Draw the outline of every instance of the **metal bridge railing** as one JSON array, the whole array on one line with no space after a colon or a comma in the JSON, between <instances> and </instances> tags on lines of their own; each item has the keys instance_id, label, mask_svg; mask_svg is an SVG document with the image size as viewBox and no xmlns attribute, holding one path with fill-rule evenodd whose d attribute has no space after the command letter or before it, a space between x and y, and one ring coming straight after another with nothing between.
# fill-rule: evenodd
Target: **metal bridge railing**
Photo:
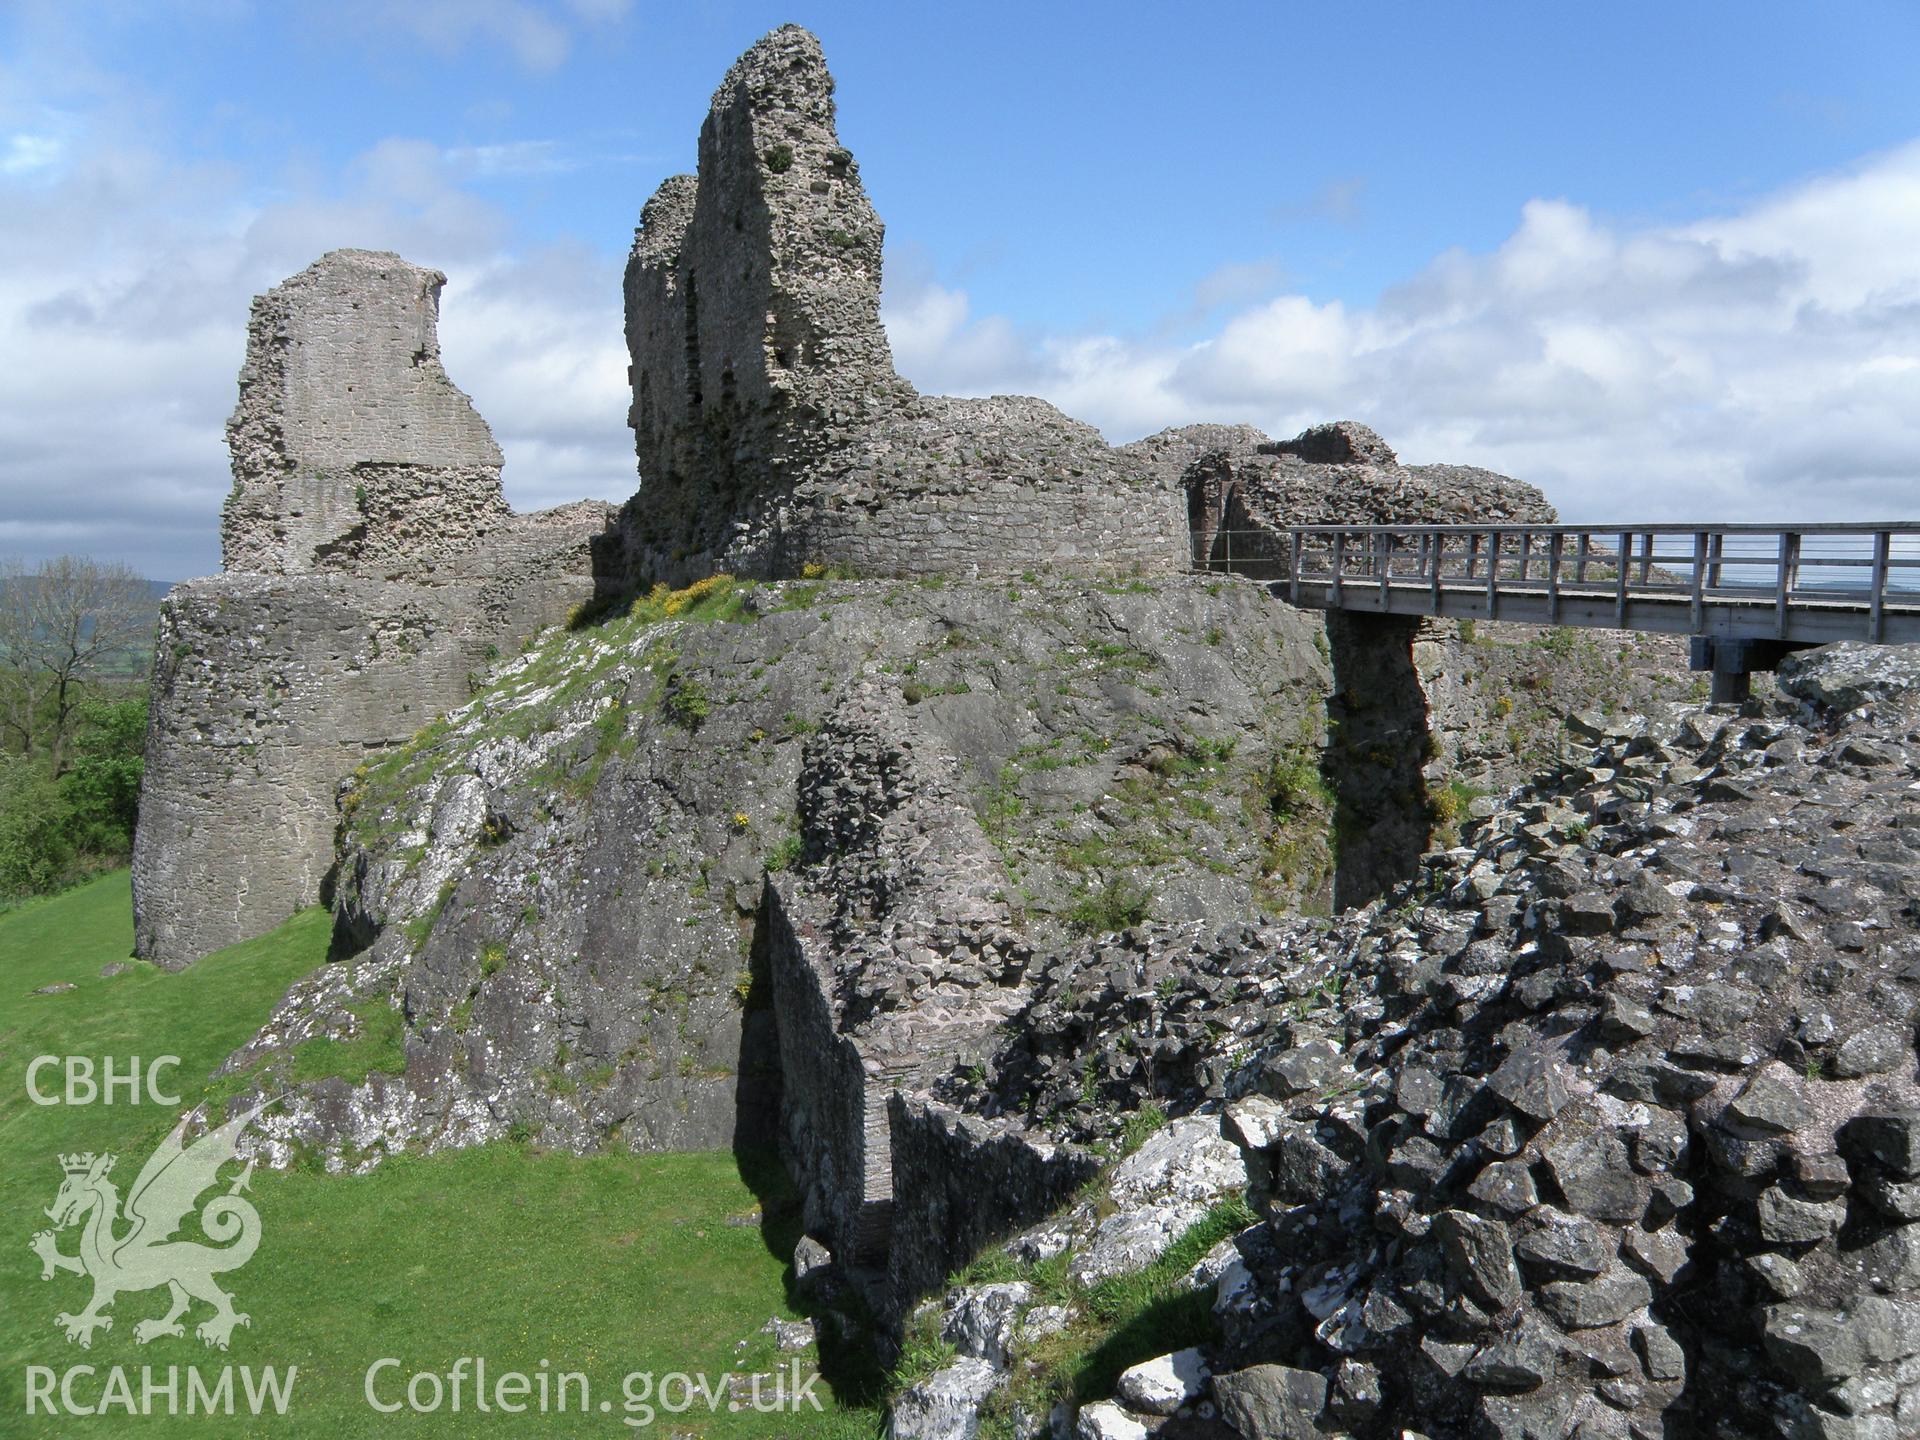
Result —
<instances>
[{"instance_id":1,"label":"metal bridge railing","mask_svg":"<svg viewBox=\"0 0 1920 1440\"><path fill-rule=\"evenodd\" d=\"M1303 526L1284 529L1194 531L1194 567L1283 582L1295 603L1418 613L1474 613L1550 623L1604 624L1636 629L1635 619L1659 621L1651 628L1705 633L1709 617L1736 613L1746 630L1788 638L1796 616L1819 614L1817 629L1833 638L1905 639L1920 608L1920 521L1889 524L1585 526ZM1889 622L1898 619L1901 636L1889 636Z\"/></svg>"}]
</instances>

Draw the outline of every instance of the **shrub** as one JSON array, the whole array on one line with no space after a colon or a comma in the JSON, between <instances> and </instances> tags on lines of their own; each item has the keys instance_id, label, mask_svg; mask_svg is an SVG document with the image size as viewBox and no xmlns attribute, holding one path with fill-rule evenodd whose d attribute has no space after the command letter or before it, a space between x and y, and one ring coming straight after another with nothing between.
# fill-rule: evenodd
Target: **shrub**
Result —
<instances>
[{"instance_id":1,"label":"shrub","mask_svg":"<svg viewBox=\"0 0 1920 1440\"><path fill-rule=\"evenodd\" d=\"M1121 1136L1121 1151L1123 1155L1130 1155L1139 1149L1149 1137L1167 1124L1168 1117L1163 1107L1153 1101L1126 1116Z\"/></svg>"},{"instance_id":2,"label":"shrub","mask_svg":"<svg viewBox=\"0 0 1920 1440\"><path fill-rule=\"evenodd\" d=\"M790 869L800 858L802 850L802 839L797 833L787 833L768 852L764 867L769 871L778 872Z\"/></svg>"},{"instance_id":3,"label":"shrub","mask_svg":"<svg viewBox=\"0 0 1920 1440\"><path fill-rule=\"evenodd\" d=\"M712 701L704 686L696 679L675 674L670 679L661 702L663 710L670 720L690 731L696 731L712 711Z\"/></svg>"},{"instance_id":4,"label":"shrub","mask_svg":"<svg viewBox=\"0 0 1920 1440\"><path fill-rule=\"evenodd\" d=\"M1150 912L1151 895L1144 887L1131 883L1123 877L1113 877L1098 887L1082 894L1068 913L1068 923L1081 933L1095 935L1126 930L1145 922Z\"/></svg>"},{"instance_id":5,"label":"shrub","mask_svg":"<svg viewBox=\"0 0 1920 1440\"><path fill-rule=\"evenodd\" d=\"M66 882L75 856L68 823L69 813L58 786L33 758L0 757L0 897L12 899L56 889Z\"/></svg>"},{"instance_id":6,"label":"shrub","mask_svg":"<svg viewBox=\"0 0 1920 1440\"><path fill-rule=\"evenodd\" d=\"M1313 804L1324 804L1327 799L1326 786L1320 774L1315 753L1309 746L1299 745L1286 748L1275 753L1262 777L1261 791L1269 808L1276 818L1285 819L1293 817Z\"/></svg>"},{"instance_id":7,"label":"shrub","mask_svg":"<svg viewBox=\"0 0 1920 1440\"><path fill-rule=\"evenodd\" d=\"M763 158L769 170L776 174L784 173L791 169L794 158L794 153L790 145L783 142L774 145L765 152Z\"/></svg>"},{"instance_id":8,"label":"shrub","mask_svg":"<svg viewBox=\"0 0 1920 1440\"><path fill-rule=\"evenodd\" d=\"M90 701L80 708L81 727L75 739L71 767L61 782L62 794L71 811L69 838L74 848L87 853L116 856L130 851L143 772L143 753L148 709L144 699L128 699L114 702Z\"/></svg>"}]
</instances>

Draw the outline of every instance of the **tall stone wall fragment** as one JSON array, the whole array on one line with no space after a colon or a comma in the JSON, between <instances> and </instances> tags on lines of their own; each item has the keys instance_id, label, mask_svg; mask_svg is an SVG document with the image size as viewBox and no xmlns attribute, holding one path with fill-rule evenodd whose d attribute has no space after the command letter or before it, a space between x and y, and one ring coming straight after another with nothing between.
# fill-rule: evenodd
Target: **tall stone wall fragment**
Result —
<instances>
[{"instance_id":1,"label":"tall stone wall fragment","mask_svg":"<svg viewBox=\"0 0 1920 1440\"><path fill-rule=\"evenodd\" d=\"M769 882L770 958L784 1075L782 1148L805 1196L805 1221L852 1269L881 1272L889 1267L895 1197L890 1096L922 1085L990 1048L999 1029L1020 1006L1019 983L1030 951L1011 926L1000 863L973 814L956 796L950 756L918 753L905 706L864 685L809 743L798 783L804 866Z\"/></svg>"},{"instance_id":2,"label":"tall stone wall fragment","mask_svg":"<svg viewBox=\"0 0 1920 1440\"><path fill-rule=\"evenodd\" d=\"M633 425L642 486L624 517L643 571L675 583L717 570L777 578L829 563L872 575L1012 573L1045 566L1082 574L1181 569L1187 556L1177 488L1042 401L1012 397L962 401L919 396L895 371L879 311L884 228L835 129L834 86L815 37L790 25L756 43L726 75L700 134L698 175L668 178L643 209L625 281Z\"/></svg>"},{"instance_id":3,"label":"tall stone wall fragment","mask_svg":"<svg viewBox=\"0 0 1920 1440\"><path fill-rule=\"evenodd\" d=\"M399 560L417 570L440 556L458 552L512 518L501 489L502 454L485 422L441 367L437 334L438 303L445 276L384 252L335 250L254 301L236 408L227 431L236 483L223 512L223 558L228 571L269 574L356 571Z\"/></svg>"},{"instance_id":4,"label":"tall stone wall fragment","mask_svg":"<svg viewBox=\"0 0 1920 1440\"><path fill-rule=\"evenodd\" d=\"M436 316L444 276L387 253L336 250L255 301L237 407L228 428L235 483L222 517L226 575L177 586L164 605L155 664L134 871L137 953L172 968L264 931L320 898L334 859L337 786L357 765L463 701L488 658L563 618L612 582L599 575L611 508L593 501L517 517L501 493L501 453L486 424L440 366Z\"/></svg>"}]
</instances>

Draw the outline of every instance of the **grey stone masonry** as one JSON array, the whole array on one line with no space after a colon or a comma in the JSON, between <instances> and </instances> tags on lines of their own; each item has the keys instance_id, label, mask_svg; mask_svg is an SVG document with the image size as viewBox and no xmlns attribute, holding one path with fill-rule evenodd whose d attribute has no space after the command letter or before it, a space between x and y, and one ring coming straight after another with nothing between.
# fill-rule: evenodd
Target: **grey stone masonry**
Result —
<instances>
[{"instance_id":1,"label":"grey stone masonry","mask_svg":"<svg viewBox=\"0 0 1920 1440\"><path fill-rule=\"evenodd\" d=\"M1198 425L1168 429L1124 447L1166 480L1184 487L1194 556L1224 567L1267 552L1273 532L1292 525L1553 523L1558 515L1543 493L1530 484L1481 468L1448 464L1404 465L1381 435L1354 421L1340 421L1311 427L1289 441L1274 441L1250 426Z\"/></svg>"},{"instance_id":2,"label":"grey stone masonry","mask_svg":"<svg viewBox=\"0 0 1920 1440\"><path fill-rule=\"evenodd\" d=\"M236 481L222 519L227 575L177 586L163 609L151 694L145 771L133 861L137 954L171 968L263 932L320 898L333 864L338 784L370 753L398 743L469 696L469 679L497 655L597 597L612 507L596 501L516 516L501 494L501 454L486 424L441 368L437 335L438 296L446 278L391 254L339 249L254 301L238 407L227 429Z\"/></svg>"},{"instance_id":3,"label":"grey stone masonry","mask_svg":"<svg viewBox=\"0 0 1920 1440\"><path fill-rule=\"evenodd\" d=\"M254 301L237 407L227 426L236 484L223 512L223 558L228 571L275 574L354 570L402 559L418 569L436 554L460 550L512 517L501 490L502 454L485 422L441 367L437 334L438 301L446 277L387 252L335 250Z\"/></svg>"},{"instance_id":4,"label":"grey stone masonry","mask_svg":"<svg viewBox=\"0 0 1920 1440\"><path fill-rule=\"evenodd\" d=\"M1185 566L1186 545L1177 486L1042 401L1018 397L960 400L921 397L895 371L879 312L883 226L835 129L834 85L815 37L786 25L743 54L717 90L699 140L699 175L668 178L644 207L624 282L634 432L642 485L623 518L639 571L677 584L717 570L759 577L797 576L809 565L841 565L864 575L1007 574L1046 566L1071 573L1164 572Z\"/></svg>"}]
</instances>

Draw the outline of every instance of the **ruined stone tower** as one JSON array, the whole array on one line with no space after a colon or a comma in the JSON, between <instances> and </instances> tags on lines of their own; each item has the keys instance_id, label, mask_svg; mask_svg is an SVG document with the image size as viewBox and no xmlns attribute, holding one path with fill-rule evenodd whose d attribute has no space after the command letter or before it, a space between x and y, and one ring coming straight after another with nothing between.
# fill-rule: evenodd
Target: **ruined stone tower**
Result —
<instances>
[{"instance_id":1,"label":"ruined stone tower","mask_svg":"<svg viewBox=\"0 0 1920 1440\"><path fill-rule=\"evenodd\" d=\"M501 453L484 421L441 368L437 335L438 297L446 277L390 254L339 249L254 301L238 406L227 430L236 483L223 514L224 575L177 586L162 606L133 869L137 954L171 968L267 930L321 897L334 861L337 786L356 766L466 699L471 675L496 654L596 596L594 541L606 533L611 507L593 501L517 517L502 497Z\"/></svg>"},{"instance_id":2,"label":"ruined stone tower","mask_svg":"<svg viewBox=\"0 0 1920 1440\"><path fill-rule=\"evenodd\" d=\"M1042 566L1084 573L1177 570L1187 561L1183 510L1174 488L1136 459L1108 448L1097 432L1035 398L924 398L895 373L879 310L884 228L868 200L856 162L835 133L834 86L815 36L787 25L746 51L716 91L698 143L698 175L668 178L644 207L624 285L640 489L625 517L643 572L675 581L719 570L763 576L795 575L807 563L841 563L862 574L1009 573Z\"/></svg>"},{"instance_id":3,"label":"ruined stone tower","mask_svg":"<svg viewBox=\"0 0 1920 1440\"><path fill-rule=\"evenodd\" d=\"M884 228L868 200L852 155L836 139L832 80L814 36L792 25L770 35L734 64L716 92L698 144L700 179L676 175L662 185L644 209L626 279L627 333L633 362L631 422L643 479L689 504L696 525L723 517L697 487L710 482L736 500L778 489L820 453L844 443L849 432L912 394L895 374L878 307Z\"/></svg>"},{"instance_id":4,"label":"ruined stone tower","mask_svg":"<svg viewBox=\"0 0 1920 1440\"><path fill-rule=\"evenodd\" d=\"M501 490L502 456L488 426L440 365L436 318L445 275L412 265L392 253L337 249L254 301L237 407L226 428L236 484L223 510L223 561L228 571L268 574L358 571L397 561L415 568L465 549L513 516Z\"/></svg>"}]
</instances>

